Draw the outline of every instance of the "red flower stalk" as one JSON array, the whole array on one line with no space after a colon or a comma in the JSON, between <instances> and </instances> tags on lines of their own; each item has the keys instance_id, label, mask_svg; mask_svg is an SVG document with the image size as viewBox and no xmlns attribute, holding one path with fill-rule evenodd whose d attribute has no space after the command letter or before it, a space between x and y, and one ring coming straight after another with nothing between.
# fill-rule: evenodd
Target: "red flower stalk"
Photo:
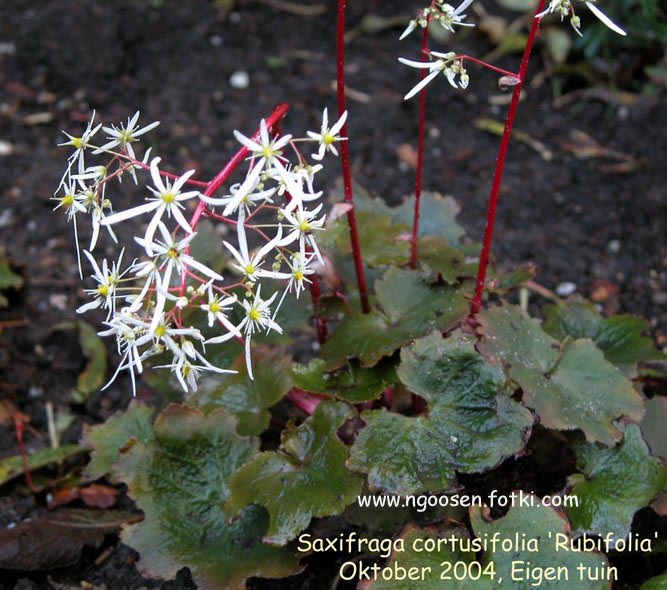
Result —
<instances>
[{"instance_id":1,"label":"red flower stalk","mask_svg":"<svg viewBox=\"0 0 667 590\"><path fill-rule=\"evenodd\" d=\"M349 139L341 143L341 157L344 187L345 201L352 205L347 214L353 256L362 309L363 313L368 313L370 309L367 285L361 252L354 202L350 166ZM346 110L345 83L345 42L344 38L345 30L346 0L338 0L337 35L337 86L338 114L339 118ZM347 124L344 124L340 132L342 136L349 137L347 133Z\"/></svg>"},{"instance_id":2,"label":"red flower stalk","mask_svg":"<svg viewBox=\"0 0 667 590\"><path fill-rule=\"evenodd\" d=\"M532 50L539 27L541 19L537 17L533 19L522 58L518 75L519 82L514 88L505 123L504 131L499 148L497 161L491 188L487 214L487 218L479 264L475 292L470 309L470 317L477 315L481 307L492 243L498 202L509 144L520 99L521 90L524 84ZM542 12L545 0L540 0L535 11L536 15Z\"/></svg>"},{"instance_id":3,"label":"red flower stalk","mask_svg":"<svg viewBox=\"0 0 667 590\"><path fill-rule=\"evenodd\" d=\"M424 87L420 92L420 103L418 141L418 154L415 187L415 197L413 223L411 242L411 253L410 266L412 269L416 268L418 257L418 236L419 228L420 206L422 187L424 149L425 126L426 114L426 88ZM428 25L423 29L422 46L422 61L428 61L427 53L428 37ZM422 69L420 79L423 80L426 74L426 70Z\"/></svg>"}]
</instances>

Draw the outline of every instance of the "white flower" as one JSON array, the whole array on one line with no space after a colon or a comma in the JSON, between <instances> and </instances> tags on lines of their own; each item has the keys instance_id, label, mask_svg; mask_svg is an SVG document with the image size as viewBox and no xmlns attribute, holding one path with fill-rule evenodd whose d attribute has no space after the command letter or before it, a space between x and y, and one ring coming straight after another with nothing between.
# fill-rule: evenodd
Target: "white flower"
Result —
<instances>
[{"instance_id":1,"label":"white flower","mask_svg":"<svg viewBox=\"0 0 667 590\"><path fill-rule=\"evenodd\" d=\"M159 172L158 165L161 158L153 158L150 167L151 174L155 187L147 187L154 194L154 198L149 198L147 203L109 216L102 221L103 225L114 224L145 213L155 211L147 228L144 240L148 245L152 240L158 225L165 211L169 217L173 216L177 223L188 233L192 233L192 229L181 211L184 207L181 203L186 200L199 196L199 191L190 191L182 193L181 188L194 173L193 169L176 179L172 186L168 179L162 179ZM147 249L148 254L152 255L151 250Z\"/></svg>"},{"instance_id":2,"label":"white flower","mask_svg":"<svg viewBox=\"0 0 667 590\"><path fill-rule=\"evenodd\" d=\"M207 371L219 373L236 373L235 370L222 369L211 364L196 348L191 341L185 337L189 335L194 336L196 340L202 341L203 340L198 330L192 329L177 329L167 328L166 331L170 336L181 335L178 343L170 338L169 348L173 354L172 363L169 365L159 366L154 368L170 368L175 375L186 393L190 391L197 391L197 380L201 371ZM192 361L200 363L194 365Z\"/></svg>"},{"instance_id":3,"label":"white flower","mask_svg":"<svg viewBox=\"0 0 667 590\"><path fill-rule=\"evenodd\" d=\"M55 196L50 199L59 202L54 208L54 210L61 208L66 212L68 222L72 222L74 231L78 269L80 278L83 278L79 243L78 236L78 229L76 217L77 213L84 213L87 211L85 206L81 203L77 195L77 189L76 184L73 180L66 184L62 180L60 187L63 188L65 194L62 196Z\"/></svg>"},{"instance_id":4,"label":"white flower","mask_svg":"<svg viewBox=\"0 0 667 590\"><path fill-rule=\"evenodd\" d=\"M319 151L311 156L315 160L322 160L327 150L337 156L338 153L334 145L336 141L343 141L347 139L340 136L340 132L345 124L347 117L347 111L343 112L339 120L330 127L328 125L328 109L324 108L321 129L319 134L311 131L306 132L309 137L319 142Z\"/></svg>"},{"instance_id":5,"label":"white flower","mask_svg":"<svg viewBox=\"0 0 667 590\"><path fill-rule=\"evenodd\" d=\"M98 153L109 150L119 146L122 150L126 150L128 154L131 158L136 159L132 143L139 141L138 138L156 127L161 123L159 121L153 122L140 129L138 125L139 111L137 111L132 118L128 118L127 124L118 126L113 125L110 127L103 127L103 131L106 132L110 141L99 148L93 153Z\"/></svg>"},{"instance_id":6,"label":"white flower","mask_svg":"<svg viewBox=\"0 0 667 590\"><path fill-rule=\"evenodd\" d=\"M185 393L198 391L198 386L197 381L202 371L207 371L219 373L237 373L233 370L223 369L214 366L207 361L202 356L203 363L198 365L194 364L186 357L174 357L174 360L169 367L176 376Z\"/></svg>"},{"instance_id":7,"label":"white flower","mask_svg":"<svg viewBox=\"0 0 667 590\"><path fill-rule=\"evenodd\" d=\"M419 27L423 28L427 27L431 19L439 22L444 28L453 33L455 32L454 25L459 26L467 26L472 27L474 24L462 22L467 16L461 13L475 0L465 0L457 9L441 0L436 0L432 5L426 8L422 9L416 17L410 21L407 27L398 40L402 40Z\"/></svg>"},{"instance_id":8,"label":"white flower","mask_svg":"<svg viewBox=\"0 0 667 590\"><path fill-rule=\"evenodd\" d=\"M231 305L238 302L236 296L222 297L213 292L212 282L208 284L208 299L206 304L200 305L200 308L207 313L208 322L208 326L212 327L216 321L220 322L229 332L217 338L216 342L222 342L235 337L241 337L241 333L238 329L227 317L225 313L231 309Z\"/></svg>"},{"instance_id":9,"label":"white flower","mask_svg":"<svg viewBox=\"0 0 667 590\"><path fill-rule=\"evenodd\" d=\"M115 336L117 343L118 350L121 355L121 360L115 372L107 384L102 388L103 390L110 386L115 380L121 370L126 369L130 372L133 393L136 397L136 380L135 371L142 374L143 368L142 361L144 357L139 350L139 346L143 343L140 339L145 330L144 326L141 322L137 321L135 317L126 312L117 313L110 321L103 322L110 328L97 334L101 336Z\"/></svg>"},{"instance_id":10,"label":"white flower","mask_svg":"<svg viewBox=\"0 0 667 590\"><path fill-rule=\"evenodd\" d=\"M245 359L250 379L254 379L252 368L250 349L251 340L253 333L263 328L275 330L282 335L282 329L271 317L271 312L270 305L277 296L277 292L272 295L268 300L261 299L261 285L259 285L252 301L243 300L242 304L245 310L245 315L238 327L239 330L243 329L246 333L245 344ZM216 338L207 340L208 343L217 342Z\"/></svg>"},{"instance_id":11,"label":"white flower","mask_svg":"<svg viewBox=\"0 0 667 590\"><path fill-rule=\"evenodd\" d=\"M101 123L94 127L95 112L94 110L91 119L87 124L86 128L80 137L74 136L62 131L68 137L68 141L58 144L60 146L70 146L74 147L74 153L68 159L68 166L60 182L60 186L64 183L65 179L75 164L78 164L78 174L83 173L85 168L85 157L84 153L87 148L91 147L90 142L93 137L103 125Z\"/></svg>"},{"instance_id":12,"label":"white flower","mask_svg":"<svg viewBox=\"0 0 667 590\"><path fill-rule=\"evenodd\" d=\"M119 273L119 268L122 262L124 250L121 251L118 261L113 262L110 270L106 258L102 262L101 269L92 255L89 251L83 251L93 267L94 271L92 276L98 284L97 288L85 290L86 293L95 297L94 300L77 308L77 313L83 313L91 309L102 308L108 310L107 318L108 320L115 311L115 307L117 286L124 273Z\"/></svg>"},{"instance_id":13,"label":"white flower","mask_svg":"<svg viewBox=\"0 0 667 590\"><path fill-rule=\"evenodd\" d=\"M292 135L285 135L275 138L270 137L266 123L263 118L260 123L260 131L258 141L247 137L236 130L234 132L236 139L250 151L253 157L259 157L259 163L268 167L275 164L282 154L281 150L291 141Z\"/></svg>"},{"instance_id":14,"label":"white flower","mask_svg":"<svg viewBox=\"0 0 667 590\"><path fill-rule=\"evenodd\" d=\"M315 257L315 254L310 254L310 256L302 256L301 253L295 253L288 264L290 268L290 275L288 283L271 318L275 320L287 294L293 290L298 300L301 293L306 288L305 283L311 283L307 276L316 273L309 265Z\"/></svg>"},{"instance_id":15,"label":"white flower","mask_svg":"<svg viewBox=\"0 0 667 590\"><path fill-rule=\"evenodd\" d=\"M158 265L161 272L159 280L155 277L157 285L156 302L151 325L149 331L153 334L160 321L167 298L169 287L174 270L182 275L188 267L192 268L210 279L223 280L222 276L195 259L187 253L187 246L197 234L193 232L178 242L171 236L163 222L158 222L158 229L163 241L149 242L145 239L135 237L135 241L144 247L149 256L155 256L162 261Z\"/></svg>"},{"instance_id":16,"label":"white flower","mask_svg":"<svg viewBox=\"0 0 667 590\"><path fill-rule=\"evenodd\" d=\"M264 162L258 162L251 170L242 184L232 186L230 190L231 194L227 196L219 198L207 197L204 195L200 195L201 200L211 205L218 206L216 205L224 206L223 215L228 216L237 210L239 206L244 206L248 213L250 210L250 206L256 201L270 202L270 197L276 192L276 188L274 188L253 193L260 183L260 175L264 166Z\"/></svg>"},{"instance_id":17,"label":"white flower","mask_svg":"<svg viewBox=\"0 0 667 590\"><path fill-rule=\"evenodd\" d=\"M306 245L310 246L319 260L322 262L322 258L316 241L313 235L313 231L323 230L326 218L326 214L317 220L317 215L324 205L321 204L311 211L299 207L293 213L285 209L279 210L291 227L291 231L281 240L280 245L283 246L288 245L298 240L299 244L299 251L303 257L306 250Z\"/></svg>"},{"instance_id":18,"label":"white flower","mask_svg":"<svg viewBox=\"0 0 667 590\"><path fill-rule=\"evenodd\" d=\"M278 189L278 194L281 195L287 193L289 196L289 201L284 210L291 211L304 203L319 199L323 193L320 191L315 194L312 190L312 175L309 181L308 173L304 174L301 170L293 168L289 170L281 165L277 165L269 171L280 183ZM311 174L315 174L317 166L312 168ZM304 182L305 184L310 192L304 191Z\"/></svg>"},{"instance_id":19,"label":"white flower","mask_svg":"<svg viewBox=\"0 0 667 590\"><path fill-rule=\"evenodd\" d=\"M264 259L267 253L281 244L282 236L282 229L279 225L277 235L265 244L252 257L249 252L244 224L245 220L243 214L240 214L237 224L237 229L238 241L240 250L237 250L233 245L226 241L223 242L224 246L229 250L238 263L234 265L249 281L254 282L261 277L278 279L290 277L284 273L280 273L263 269L261 267L264 263Z\"/></svg>"},{"instance_id":20,"label":"white flower","mask_svg":"<svg viewBox=\"0 0 667 590\"><path fill-rule=\"evenodd\" d=\"M457 59L454 52L443 53L437 52L431 52L431 55L440 58L432 62L419 62L403 58L399 58L400 62L411 67L419 69L428 69L431 71L405 95L404 100L410 99L420 91L440 73L442 72L450 84L455 88L459 87L463 89L467 88L469 81L469 77L460 59ZM456 83L456 76L459 75L459 84Z\"/></svg>"},{"instance_id":21,"label":"white flower","mask_svg":"<svg viewBox=\"0 0 667 590\"><path fill-rule=\"evenodd\" d=\"M474 0L465 0L458 8L454 9L454 7L445 3L436 3L436 6L439 6L441 12L436 12L434 19L438 21L445 29L453 33L455 32L454 25L459 26L475 27L473 23L464 23L463 19L467 18L465 14L461 14Z\"/></svg>"}]
</instances>

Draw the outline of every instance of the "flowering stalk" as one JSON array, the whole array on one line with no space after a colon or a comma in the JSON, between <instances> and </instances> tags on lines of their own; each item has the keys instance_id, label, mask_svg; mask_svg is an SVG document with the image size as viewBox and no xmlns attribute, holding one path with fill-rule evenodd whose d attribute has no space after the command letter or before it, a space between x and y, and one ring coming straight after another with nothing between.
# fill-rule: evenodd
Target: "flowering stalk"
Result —
<instances>
[{"instance_id":1,"label":"flowering stalk","mask_svg":"<svg viewBox=\"0 0 667 590\"><path fill-rule=\"evenodd\" d=\"M487 214L487 218L479 264L475 292L470 309L471 318L479 312L481 306L493 237L498 202L509 144L520 99L521 91L524 84L532 50L539 28L541 17L537 16L543 11L545 0L540 0L536 10L536 17L533 19L519 69L518 80L514 88L499 149L497 161L491 188Z\"/></svg>"},{"instance_id":2,"label":"flowering stalk","mask_svg":"<svg viewBox=\"0 0 667 590\"><path fill-rule=\"evenodd\" d=\"M420 92L419 128L418 135L418 154L415 187L415 195L414 212L411 245L411 252L410 265L412 269L416 269L418 256L418 238L421 194L422 190L425 128L426 110L426 86ZM428 25L423 29L422 46L422 61L427 62L428 30ZM420 79L423 80L426 75L426 70L422 68Z\"/></svg>"},{"instance_id":3,"label":"flowering stalk","mask_svg":"<svg viewBox=\"0 0 667 590\"><path fill-rule=\"evenodd\" d=\"M368 290L362 258L355 210L351 177L349 149L349 140L341 142L341 159L343 175L345 201L352 205L347 214L352 250L363 314L370 312L370 305L368 297ZM342 117L346 110L345 83L345 42L344 38L345 28L346 0L338 0L337 31L337 84L338 116ZM348 137L346 122L341 129L341 135Z\"/></svg>"}]
</instances>

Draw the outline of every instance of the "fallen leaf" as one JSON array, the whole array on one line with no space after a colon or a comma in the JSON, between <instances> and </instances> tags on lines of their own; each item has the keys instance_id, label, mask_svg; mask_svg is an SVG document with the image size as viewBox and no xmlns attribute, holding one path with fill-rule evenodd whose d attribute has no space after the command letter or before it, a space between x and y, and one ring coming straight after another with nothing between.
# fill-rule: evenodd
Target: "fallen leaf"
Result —
<instances>
[{"instance_id":1,"label":"fallen leaf","mask_svg":"<svg viewBox=\"0 0 667 590\"><path fill-rule=\"evenodd\" d=\"M77 445L66 445L56 448L46 448L27 455L28 468L32 471L69 458L87 452L87 448ZM24 473L24 463L21 455L16 455L0 460L0 486L6 483L16 477Z\"/></svg>"},{"instance_id":2,"label":"fallen leaf","mask_svg":"<svg viewBox=\"0 0 667 590\"><path fill-rule=\"evenodd\" d=\"M414 147L414 146L408 143L401 143L396 149L396 154L399 159L403 162L407 164L413 169L417 169L418 159L418 153Z\"/></svg>"},{"instance_id":3,"label":"fallen leaf","mask_svg":"<svg viewBox=\"0 0 667 590\"><path fill-rule=\"evenodd\" d=\"M519 141L527 145L536 151L546 161L551 161L553 158L553 153L546 145L524 132L515 130L512 135ZM479 118L474 121L475 126L479 129L499 136L503 135L505 126L503 122L492 119L484 118ZM500 79L507 87L518 83L516 79L509 76L506 76Z\"/></svg>"},{"instance_id":4,"label":"fallen leaf","mask_svg":"<svg viewBox=\"0 0 667 590\"><path fill-rule=\"evenodd\" d=\"M141 516L124 511L102 511L87 509L61 509L34 520L21 523L13 528L0 530L0 568L9 570L42 571L69 566L77 562L85 546L97 547L102 544L106 535L118 533L122 524L141 521Z\"/></svg>"}]
</instances>

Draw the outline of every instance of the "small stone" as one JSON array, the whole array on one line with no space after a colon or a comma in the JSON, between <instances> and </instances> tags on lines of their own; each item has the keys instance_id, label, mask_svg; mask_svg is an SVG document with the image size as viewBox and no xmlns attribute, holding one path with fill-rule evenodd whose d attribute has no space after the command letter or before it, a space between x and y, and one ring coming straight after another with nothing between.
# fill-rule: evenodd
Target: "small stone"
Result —
<instances>
[{"instance_id":1,"label":"small stone","mask_svg":"<svg viewBox=\"0 0 667 590\"><path fill-rule=\"evenodd\" d=\"M32 399L37 398L43 395L44 391L44 389L40 387L32 386L31 386L28 391L29 397L34 398Z\"/></svg>"},{"instance_id":2,"label":"small stone","mask_svg":"<svg viewBox=\"0 0 667 590\"><path fill-rule=\"evenodd\" d=\"M556 294L561 297L567 297L573 294L577 291L577 284L570 282L564 282L559 284L556 288Z\"/></svg>"},{"instance_id":3,"label":"small stone","mask_svg":"<svg viewBox=\"0 0 667 590\"><path fill-rule=\"evenodd\" d=\"M653 294L651 299L654 304L659 305L663 305L667 304L667 292L663 291L661 291Z\"/></svg>"},{"instance_id":4,"label":"small stone","mask_svg":"<svg viewBox=\"0 0 667 590\"><path fill-rule=\"evenodd\" d=\"M610 240L607 246L607 252L613 254L618 253L621 249L621 244L620 240L616 239L611 239L613 240Z\"/></svg>"},{"instance_id":5,"label":"small stone","mask_svg":"<svg viewBox=\"0 0 667 590\"><path fill-rule=\"evenodd\" d=\"M8 156L13 154L15 150L14 149L14 145L9 142L4 140L0 140L0 156Z\"/></svg>"},{"instance_id":6,"label":"small stone","mask_svg":"<svg viewBox=\"0 0 667 590\"><path fill-rule=\"evenodd\" d=\"M248 88L249 84L249 76L247 72L242 70L240 70L233 73L230 77L229 81L231 86L236 89L244 89Z\"/></svg>"},{"instance_id":7,"label":"small stone","mask_svg":"<svg viewBox=\"0 0 667 590\"><path fill-rule=\"evenodd\" d=\"M49 302L52 307L60 311L65 311L67 308L67 294L53 294L49 296Z\"/></svg>"}]
</instances>

